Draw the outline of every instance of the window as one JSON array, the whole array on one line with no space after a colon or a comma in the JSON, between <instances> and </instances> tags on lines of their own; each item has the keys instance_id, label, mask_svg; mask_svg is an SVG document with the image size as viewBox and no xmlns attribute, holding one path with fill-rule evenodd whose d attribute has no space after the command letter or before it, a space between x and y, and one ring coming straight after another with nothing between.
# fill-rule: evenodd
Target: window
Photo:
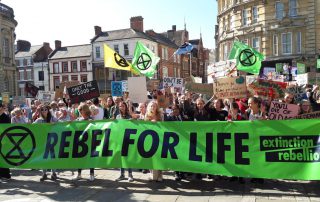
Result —
<instances>
[{"instance_id":1,"label":"window","mask_svg":"<svg viewBox=\"0 0 320 202\"><path fill-rule=\"evenodd\" d=\"M44 81L44 71L38 71L38 80L40 81Z\"/></svg>"},{"instance_id":2,"label":"window","mask_svg":"<svg viewBox=\"0 0 320 202\"><path fill-rule=\"evenodd\" d=\"M84 83L88 82L87 77L87 75L82 75L80 76L81 78L81 82Z\"/></svg>"},{"instance_id":3,"label":"window","mask_svg":"<svg viewBox=\"0 0 320 202\"><path fill-rule=\"evenodd\" d=\"M290 32L286 33L282 33L282 53L285 54L291 54L292 52L292 33Z\"/></svg>"},{"instance_id":4,"label":"window","mask_svg":"<svg viewBox=\"0 0 320 202\"><path fill-rule=\"evenodd\" d=\"M258 51L260 51L260 47L259 38L255 37L257 38L253 38L252 41L252 47Z\"/></svg>"},{"instance_id":5,"label":"window","mask_svg":"<svg viewBox=\"0 0 320 202\"><path fill-rule=\"evenodd\" d=\"M284 4L280 2L276 2L275 7L276 5L276 19L281 20L282 20L285 15L284 10Z\"/></svg>"},{"instance_id":6,"label":"window","mask_svg":"<svg viewBox=\"0 0 320 202\"><path fill-rule=\"evenodd\" d=\"M33 61L32 58L28 58L27 60L27 64L28 66L32 66L33 65Z\"/></svg>"},{"instance_id":7,"label":"window","mask_svg":"<svg viewBox=\"0 0 320 202\"><path fill-rule=\"evenodd\" d=\"M97 59L101 58L101 56L100 47L95 47L96 53L96 57Z\"/></svg>"},{"instance_id":8,"label":"window","mask_svg":"<svg viewBox=\"0 0 320 202\"><path fill-rule=\"evenodd\" d=\"M177 59L179 65L180 63L180 55L177 55Z\"/></svg>"},{"instance_id":9,"label":"window","mask_svg":"<svg viewBox=\"0 0 320 202\"><path fill-rule=\"evenodd\" d=\"M28 70L26 71L27 75L27 80L32 80L32 71L30 70Z\"/></svg>"},{"instance_id":10,"label":"window","mask_svg":"<svg viewBox=\"0 0 320 202\"><path fill-rule=\"evenodd\" d=\"M294 17L297 16L297 0L289 0L289 15L290 17Z\"/></svg>"},{"instance_id":11,"label":"window","mask_svg":"<svg viewBox=\"0 0 320 202\"><path fill-rule=\"evenodd\" d=\"M163 56L165 60L166 60L170 59L168 57L168 49L167 48L163 48L164 50L164 55Z\"/></svg>"},{"instance_id":12,"label":"window","mask_svg":"<svg viewBox=\"0 0 320 202\"><path fill-rule=\"evenodd\" d=\"M19 71L19 77L22 82L24 79L24 70L20 70L22 71Z\"/></svg>"},{"instance_id":13,"label":"window","mask_svg":"<svg viewBox=\"0 0 320 202\"><path fill-rule=\"evenodd\" d=\"M62 72L68 72L68 62L62 62Z\"/></svg>"},{"instance_id":14,"label":"window","mask_svg":"<svg viewBox=\"0 0 320 202\"><path fill-rule=\"evenodd\" d=\"M70 80L69 79L68 75L64 75L63 77L62 75L62 82L66 82Z\"/></svg>"},{"instance_id":15,"label":"window","mask_svg":"<svg viewBox=\"0 0 320 202\"><path fill-rule=\"evenodd\" d=\"M273 55L278 56L278 36L277 35L273 35Z\"/></svg>"},{"instance_id":16,"label":"window","mask_svg":"<svg viewBox=\"0 0 320 202\"><path fill-rule=\"evenodd\" d=\"M2 43L3 46L2 47L3 57L9 57L10 55L10 51L9 46L10 48L9 43L9 39L7 38L3 38L3 45Z\"/></svg>"},{"instance_id":17,"label":"window","mask_svg":"<svg viewBox=\"0 0 320 202\"><path fill-rule=\"evenodd\" d=\"M128 44L124 44L124 56L128 56L129 54L129 49Z\"/></svg>"},{"instance_id":18,"label":"window","mask_svg":"<svg viewBox=\"0 0 320 202\"><path fill-rule=\"evenodd\" d=\"M252 9L252 21L253 23L257 23L258 21L258 10L257 6L254 6Z\"/></svg>"},{"instance_id":19,"label":"window","mask_svg":"<svg viewBox=\"0 0 320 202\"><path fill-rule=\"evenodd\" d=\"M118 53L119 55L119 45L114 45L114 51Z\"/></svg>"},{"instance_id":20,"label":"window","mask_svg":"<svg viewBox=\"0 0 320 202\"><path fill-rule=\"evenodd\" d=\"M54 90L58 88L59 88L60 82L60 77L55 77L53 78L54 84Z\"/></svg>"},{"instance_id":21,"label":"window","mask_svg":"<svg viewBox=\"0 0 320 202\"><path fill-rule=\"evenodd\" d=\"M153 46L151 46L151 50L154 54L155 52L155 47Z\"/></svg>"},{"instance_id":22,"label":"window","mask_svg":"<svg viewBox=\"0 0 320 202\"><path fill-rule=\"evenodd\" d=\"M225 61L228 60L228 44L225 44L224 47L224 59Z\"/></svg>"},{"instance_id":23,"label":"window","mask_svg":"<svg viewBox=\"0 0 320 202\"><path fill-rule=\"evenodd\" d=\"M173 67L174 73L174 75L172 76L177 77L177 71L176 70L178 69L174 68Z\"/></svg>"},{"instance_id":24,"label":"window","mask_svg":"<svg viewBox=\"0 0 320 202\"><path fill-rule=\"evenodd\" d=\"M302 32L297 32L297 37L296 35L297 39L297 44L296 42L297 48L296 46L297 53L301 53L302 42L301 33Z\"/></svg>"},{"instance_id":25,"label":"window","mask_svg":"<svg viewBox=\"0 0 320 202\"><path fill-rule=\"evenodd\" d=\"M244 26L248 25L248 10L244 9L242 12L242 25Z\"/></svg>"},{"instance_id":26,"label":"window","mask_svg":"<svg viewBox=\"0 0 320 202\"><path fill-rule=\"evenodd\" d=\"M226 31L227 27L226 23L226 19L224 17L223 19L223 26L222 24L223 28L223 31Z\"/></svg>"},{"instance_id":27,"label":"window","mask_svg":"<svg viewBox=\"0 0 320 202\"><path fill-rule=\"evenodd\" d=\"M78 75L71 75L71 81L78 81Z\"/></svg>"},{"instance_id":28,"label":"window","mask_svg":"<svg viewBox=\"0 0 320 202\"><path fill-rule=\"evenodd\" d=\"M53 73L59 73L59 63L54 63L53 66Z\"/></svg>"},{"instance_id":29,"label":"window","mask_svg":"<svg viewBox=\"0 0 320 202\"><path fill-rule=\"evenodd\" d=\"M81 70L82 72L87 71L87 64L86 60L81 60L83 61L80 61Z\"/></svg>"},{"instance_id":30,"label":"window","mask_svg":"<svg viewBox=\"0 0 320 202\"><path fill-rule=\"evenodd\" d=\"M183 67L183 70L188 70L188 62L187 61L183 61L182 63Z\"/></svg>"},{"instance_id":31,"label":"window","mask_svg":"<svg viewBox=\"0 0 320 202\"><path fill-rule=\"evenodd\" d=\"M71 71L73 72L77 72L78 71L77 66L77 61L71 61Z\"/></svg>"},{"instance_id":32,"label":"window","mask_svg":"<svg viewBox=\"0 0 320 202\"><path fill-rule=\"evenodd\" d=\"M40 86L38 87L40 91L41 90L44 91L45 89L45 87L44 86Z\"/></svg>"},{"instance_id":33,"label":"window","mask_svg":"<svg viewBox=\"0 0 320 202\"><path fill-rule=\"evenodd\" d=\"M173 57L174 59L175 64L177 61L177 55L174 55Z\"/></svg>"},{"instance_id":34,"label":"window","mask_svg":"<svg viewBox=\"0 0 320 202\"><path fill-rule=\"evenodd\" d=\"M163 73L162 71L163 75L163 79L165 77L168 77L168 68L167 67L163 67Z\"/></svg>"}]
</instances>

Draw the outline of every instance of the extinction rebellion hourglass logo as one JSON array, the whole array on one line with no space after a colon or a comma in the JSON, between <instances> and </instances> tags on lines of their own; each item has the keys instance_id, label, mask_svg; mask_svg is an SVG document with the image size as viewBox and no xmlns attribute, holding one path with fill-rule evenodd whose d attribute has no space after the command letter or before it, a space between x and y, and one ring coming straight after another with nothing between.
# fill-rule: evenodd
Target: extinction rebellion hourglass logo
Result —
<instances>
[{"instance_id":1,"label":"extinction rebellion hourglass logo","mask_svg":"<svg viewBox=\"0 0 320 202\"><path fill-rule=\"evenodd\" d=\"M20 126L16 126L6 129L0 136L0 151L1 155L5 161L9 164L13 166L19 166L25 163L32 155L35 149L36 145L35 139L33 133L27 128Z\"/></svg>"}]
</instances>

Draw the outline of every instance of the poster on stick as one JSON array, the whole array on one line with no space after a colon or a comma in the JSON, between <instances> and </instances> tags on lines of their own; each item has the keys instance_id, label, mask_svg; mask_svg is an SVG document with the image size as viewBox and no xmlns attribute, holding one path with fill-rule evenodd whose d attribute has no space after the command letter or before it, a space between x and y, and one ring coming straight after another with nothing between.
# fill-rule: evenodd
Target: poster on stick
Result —
<instances>
[{"instance_id":1,"label":"poster on stick","mask_svg":"<svg viewBox=\"0 0 320 202\"><path fill-rule=\"evenodd\" d=\"M123 96L123 86L122 81L111 81L111 90L112 96L117 96L115 97L122 96Z\"/></svg>"},{"instance_id":2,"label":"poster on stick","mask_svg":"<svg viewBox=\"0 0 320 202\"><path fill-rule=\"evenodd\" d=\"M292 119L296 117L298 115L299 111L299 106L294 104L290 104L279 102L272 101L269 111L269 119L272 120L279 120Z\"/></svg>"},{"instance_id":3,"label":"poster on stick","mask_svg":"<svg viewBox=\"0 0 320 202\"><path fill-rule=\"evenodd\" d=\"M134 103L137 103L146 102L147 98L147 92L146 81L146 77L128 77L128 86L129 96L130 100Z\"/></svg>"},{"instance_id":4,"label":"poster on stick","mask_svg":"<svg viewBox=\"0 0 320 202\"><path fill-rule=\"evenodd\" d=\"M183 80L182 78L170 77L164 77L163 80L163 88L168 88L173 87L182 88L183 86Z\"/></svg>"},{"instance_id":5,"label":"poster on stick","mask_svg":"<svg viewBox=\"0 0 320 202\"><path fill-rule=\"evenodd\" d=\"M83 101L98 97L100 96L99 89L96 80L95 80L75 86L68 88L67 89L72 105L74 103L79 103Z\"/></svg>"},{"instance_id":6,"label":"poster on stick","mask_svg":"<svg viewBox=\"0 0 320 202\"><path fill-rule=\"evenodd\" d=\"M221 78L214 80L213 85L213 94L219 98L223 99L230 98L242 98L247 97L247 88L245 80L245 77L240 76L240 77Z\"/></svg>"},{"instance_id":7,"label":"poster on stick","mask_svg":"<svg viewBox=\"0 0 320 202\"><path fill-rule=\"evenodd\" d=\"M269 80L257 79L257 80L248 85L248 89L252 95L256 95L263 98L270 98L274 99L279 98L283 98L286 90L287 84L288 83L282 82L273 81Z\"/></svg>"}]
</instances>

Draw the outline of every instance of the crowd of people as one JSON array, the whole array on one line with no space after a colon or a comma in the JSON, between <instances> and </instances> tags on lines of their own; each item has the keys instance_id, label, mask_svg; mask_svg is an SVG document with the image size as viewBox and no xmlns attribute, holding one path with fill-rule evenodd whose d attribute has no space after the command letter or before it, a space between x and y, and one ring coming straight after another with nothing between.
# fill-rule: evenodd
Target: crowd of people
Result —
<instances>
[{"instance_id":1,"label":"crowd of people","mask_svg":"<svg viewBox=\"0 0 320 202\"><path fill-rule=\"evenodd\" d=\"M252 121L259 120L268 120L268 113L270 104L273 100L269 98L265 99L255 96L247 98L237 99L219 99L214 96L207 100L200 94L185 91L184 93L165 94L170 98L166 108L160 108L157 99L159 91L155 90L149 93L147 102L139 103L132 103L127 92L123 97L113 97L95 98L81 103L71 104L69 99L59 99L50 103L43 103L39 100L34 100L30 107L24 106L14 106L13 109L8 109L5 104L0 104L0 123L11 123L34 124L63 122L92 120L115 119L129 119L142 120L154 122L163 121L237 121L248 120ZM317 85L313 87L305 89L307 97L298 102L294 99L295 95L287 92L284 97L276 100L289 104L296 104L300 106L300 110L299 114L309 113L313 111L318 111L320 106L317 101L319 100L320 92ZM159 182L163 181L163 176L162 171L156 170L140 170L144 173L149 173L149 180ZM187 173L175 171L175 179L179 181L190 176L197 179L202 179L204 174ZM127 169L129 178L125 178L125 168L120 168L119 176L116 181L128 180L130 182L134 181L133 169ZM6 179L10 179L10 169L0 168L0 177ZM55 181L58 177L55 169L51 170L51 179ZM43 174L39 181L47 180L47 170L43 170ZM91 168L89 181L94 181L94 168ZM73 180L78 180L82 178L80 168ZM244 183L243 178L232 177L230 180L237 180L241 183ZM262 183L263 179L252 179L252 182L257 182ZM218 176L206 175L209 178L221 178Z\"/></svg>"}]
</instances>

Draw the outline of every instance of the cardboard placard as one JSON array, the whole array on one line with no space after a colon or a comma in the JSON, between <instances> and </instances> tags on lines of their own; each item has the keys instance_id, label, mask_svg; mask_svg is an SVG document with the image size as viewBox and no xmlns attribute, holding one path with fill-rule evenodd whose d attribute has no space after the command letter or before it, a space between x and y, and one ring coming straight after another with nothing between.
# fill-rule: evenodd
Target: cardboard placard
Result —
<instances>
[{"instance_id":1,"label":"cardboard placard","mask_svg":"<svg viewBox=\"0 0 320 202\"><path fill-rule=\"evenodd\" d=\"M122 83L122 92L128 92L128 81L127 80L123 80Z\"/></svg>"},{"instance_id":2,"label":"cardboard placard","mask_svg":"<svg viewBox=\"0 0 320 202\"><path fill-rule=\"evenodd\" d=\"M62 98L63 98L63 95L64 87L69 88L73 86L79 85L81 83L78 81L66 81L68 82L64 82L60 83L59 88L55 89L55 99Z\"/></svg>"},{"instance_id":3,"label":"cardboard placard","mask_svg":"<svg viewBox=\"0 0 320 202\"><path fill-rule=\"evenodd\" d=\"M129 96L130 100L134 103L141 103L146 101L147 99L147 94L146 81L146 77L128 77L128 84Z\"/></svg>"},{"instance_id":4,"label":"cardboard placard","mask_svg":"<svg viewBox=\"0 0 320 202\"><path fill-rule=\"evenodd\" d=\"M188 83L185 85L185 89L189 91L190 92L198 93L202 94L206 94L207 95L212 96L213 90L213 85L211 84L206 84L192 83Z\"/></svg>"},{"instance_id":5,"label":"cardboard placard","mask_svg":"<svg viewBox=\"0 0 320 202\"><path fill-rule=\"evenodd\" d=\"M245 80L245 78L241 76L239 77L220 78L213 81L213 94L218 98L224 99L229 98L242 98L247 97L247 88Z\"/></svg>"},{"instance_id":6,"label":"cardboard placard","mask_svg":"<svg viewBox=\"0 0 320 202\"><path fill-rule=\"evenodd\" d=\"M72 105L74 103L79 103L83 101L98 97L100 96L100 94L98 86L96 81L95 80L75 86L68 88L67 89Z\"/></svg>"},{"instance_id":7,"label":"cardboard placard","mask_svg":"<svg viewBox=\"0 0 320 202\"><path fill-rule=\"evenodd\" d=\"M111 81L111 90L112 96L114 96L118 97L123 96L123 90L122 81Z\"/></svg>"},{"instance_id":8,"label":"cardboard placard","mask_svg":"<svg viewBox=\"0 0 320 202\"><path fill-rule=\"evenodd\" d=\"M164 77L163 80L163 88L168 88L173 87L182 88L183 86L183 80L182 78L170 77Z\"/></svg>"},{"instance_id":9,"label":"cardboard placard","mask_svg":"<svg viewBox=\"0 0 320 202\"><path fill-rule=\"evenodd\" d=\"M150 91L156 90L160 88L159 87L160 81L158 80L152 80L154 79L147 81L147 90Z\"/></svg>"},{"instance_id":10,"label":"cardboard placard","mask_svg":"<svg viewBox=\"0 0 320 202\"><path fill-rule=\"evenodd\" d=\"M287 85L287 83L283 82L272 81L270 80L257 79L257 80L248 85L248 89L252 95L258 95L259 97L266 98L272 98L274 99L279 98L283 98L284 96Z\"/></svg>"},{"instance_id":11,"label":"cardboard placard","mask_svg":"<svg viewBox=\"0 0 320 202\"><path fill-rule=\"evenodd\" d=\"M2 103L7 104L10 102L10 97L9 92L2 92L1 95L2 99Z\"/></svg>"},{"instance_id":12,"label":"cardboard placard","mask_svg":"<svg viewBox=\"0 0 320 202\"><path fill-rule=\"evenodd\" d=\"M305 93L304 89L300 86L296 86L292 85L292 86L287 87L286 92L287 92L294 95L294 98L295 102L299 102L303 100L303 99L307 99L306 93Z\"/></svg>"},{"instance_id":13,"label":"cardboard placard","mask_svg":"<svg viewBox=\"0 0 320 202\"><path fill-rule=\"evenodd\" d=\"M277 120L292 119L298 115L299 111L299 106L294 104L289 104L278 102L273 101L271 104L269 111L269 119L272 120Z\"/></svg>"},{"instance_id":14,"label":"cardboard placard","mask_svg":"<svg viewBox=\"0 0 320 202\"><path fill-rule=\"evenodd\" d=\"M47 91L38 91L37 99L38 99L45 102L52 102L50 101L54 100L55 92Z\"/></svg>"}]
</instances>

